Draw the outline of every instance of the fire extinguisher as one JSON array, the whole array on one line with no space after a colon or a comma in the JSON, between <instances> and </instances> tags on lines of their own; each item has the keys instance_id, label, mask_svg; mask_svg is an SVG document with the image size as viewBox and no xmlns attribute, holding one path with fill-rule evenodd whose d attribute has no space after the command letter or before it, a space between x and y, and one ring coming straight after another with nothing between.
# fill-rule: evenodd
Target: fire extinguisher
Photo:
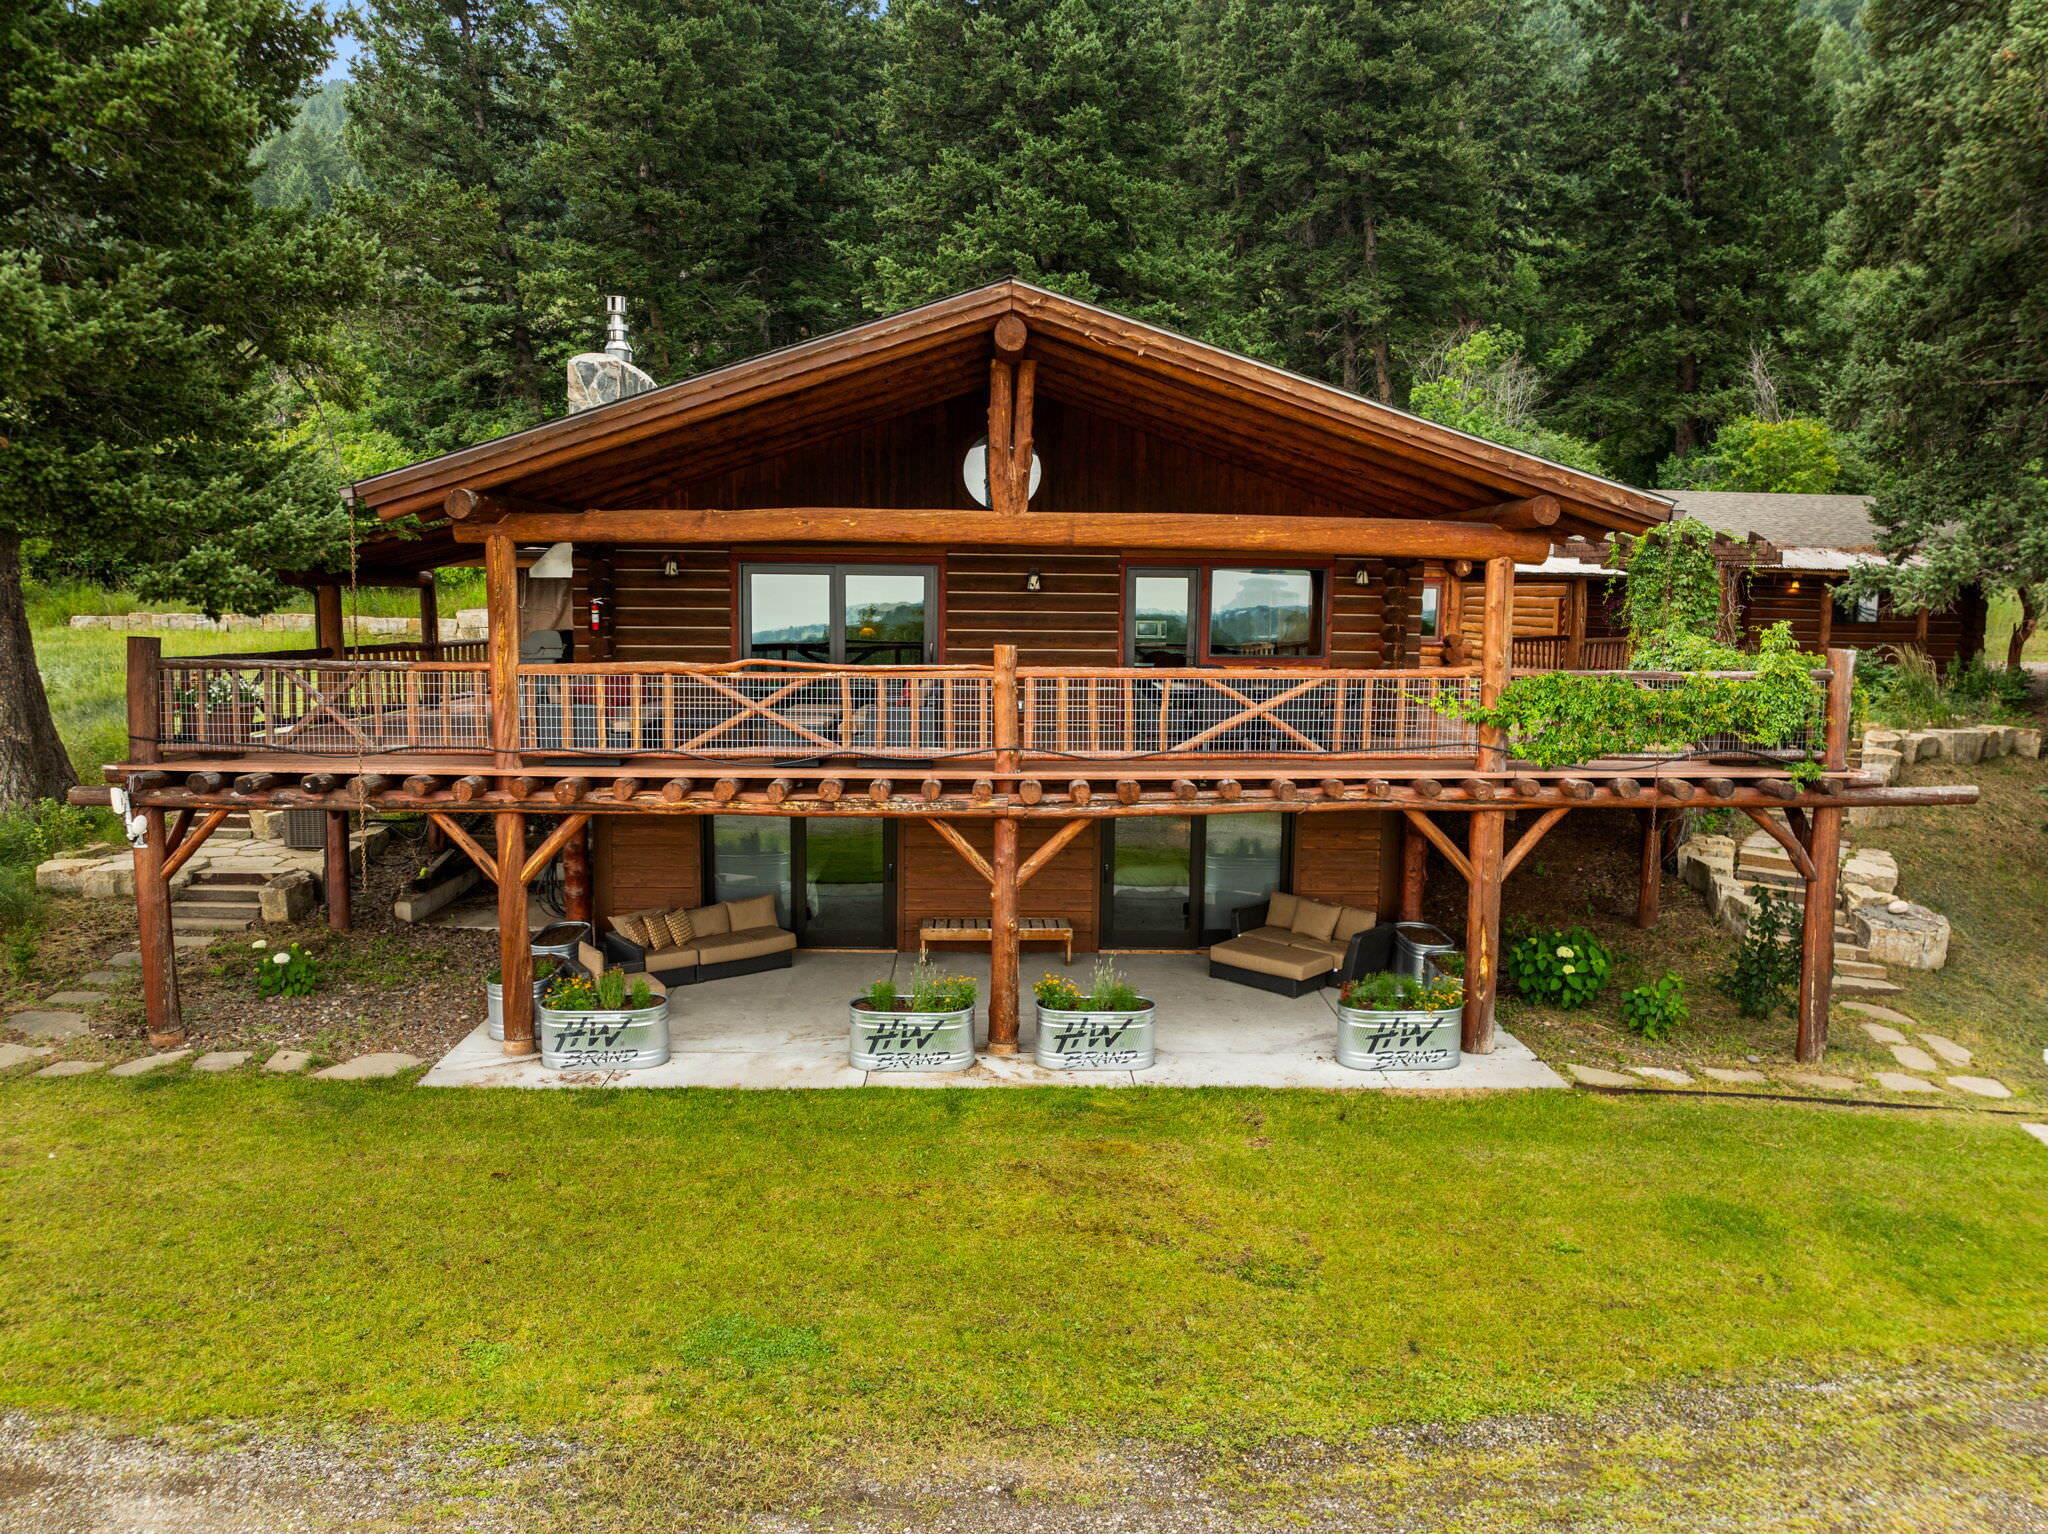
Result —
<instances>
[{"instance_id":1,"label":"fire extinguisher","mask_svg":"<svg viewBox=\"0 0 2048 1534\"><path fill-rule=\"evenodd\" d=\"M593 635L601 635L607 631L610 599L600 595L593 595L589 600L588 628Z\"/></svg>"}]
</instances>

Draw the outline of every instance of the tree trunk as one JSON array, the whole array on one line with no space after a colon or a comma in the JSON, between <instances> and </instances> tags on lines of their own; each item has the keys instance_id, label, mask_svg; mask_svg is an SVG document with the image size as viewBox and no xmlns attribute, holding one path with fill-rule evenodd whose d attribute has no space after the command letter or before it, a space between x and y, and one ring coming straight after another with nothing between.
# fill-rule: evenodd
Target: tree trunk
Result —
<instances>
[{"instance_id":1,"label":"tree trunk","mask_svg":"<svg viewBox=\"0 0 2048 1534\"><path fill-rule=\"evenodd\" d=\"M2039 615L2031 585L2020 585L2016 592L2020 607L2020 614L2010 634L2008 644L2007 667L2010 671L2021 668L2025 647L2038 627Z\"/></svg>"},{"instance_id":2,"label":"tree trunk","mask_svg":"<svg viewBox=\"0 0 2048 1534\"><path fill-rule=\"evenodd\" d=\"M76 780L54 722L37 664L23 596L19 539L0 537L0 808L18 807L40 798L61 798Z\"/></svg>"}]
</instances>

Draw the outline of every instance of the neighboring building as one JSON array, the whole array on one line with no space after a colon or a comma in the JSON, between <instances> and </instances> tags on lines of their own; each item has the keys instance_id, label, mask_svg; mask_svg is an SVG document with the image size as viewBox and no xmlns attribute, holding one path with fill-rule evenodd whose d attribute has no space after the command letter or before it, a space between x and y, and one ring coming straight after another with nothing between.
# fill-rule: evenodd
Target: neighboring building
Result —
<instances>
[{"instance_id":1,"label":"neighboring building","mask_svg":"<svg viewBox=\"0 0 2048 1534\"><path fill-rule=\"evenodd\" d=\"M1904 612L1883 597L1844 598L1839 587L1859 565L1884 564L1867 496L1671 491L1676 514L1694 517L1726 537L1718 552L1730 602L1748 638L1777 622L1789 622L1796 642L1816 654L1837 647L1873 652L1914 645L1944 668L1982 652L1987 607L1981 587L1970 586L1953 606L1932 612ZM1515 626L1517 666L1608 669L1628 664L1617 582L1620 573L1611 548L1578 542L1554 546L1546 561L1517 565ZM1475 614L1453 577L1432 569L1430 579L1443 583L1441 601L1454 615L1443 631L1476 639Z\"/></svg>"},{"instance_id":2,"label":"neighboring building","mask_svg":"<svg viewBox=\"0 0 2048 1534\"><path fill-rule=\"evenodd\" d=\"M489 646L344 649L339 586L316 584L319 648L301 657L166 659L144 639L131 656L131 759L109 770L143 818L137 885L152 1032L176 1034L165 877L231 806L425 811L498 882L508 1051L532 1048L525 987L528 883L559 855L572 916L598 922L648 908L770 901L759 953L729 953L732 966L761 967L802 948L914 949L926 922L982 918L992 937L991 1050L1015 1048L1019 922L1057 918L1079 948L1203 949L1280 891L1382 917L1419 918L1429 849L1468 887L1466 1048L1491 1049L1502 879L1569 810L1626 810L1654 847L1660 810L1708 800L1754 814L1790 806L1814 869L1800 1048L1811 1053L1824 1030L1841 812L1903 793L1847 770L1847 666L1831 673L1826 732L1791 748L1823 755L1830 775L1801 788L1778 752L1719 737L1679 757L1629 758L1548 771L1512 761L1505 738L1432 706L1495 697L1508 680L1514 630L1593 617L1586 579L1553 570L1552 541L1639 533L1669 513L1661 497L1494 445L1351 394L1019 282L1002 282L660 388L641 388L620 324L605 355L579 359L577 413L357 484L358 505L410 531L355 550L359 583L418 586L429 608L435 567L482 560L492 616ZM1427 630L1448 624L1472 639L1449 666ZM346 838L330 835L330 886L346 889ZM1510 820L1540 810L1510 846Z\"/></svg>"}]
</instances>

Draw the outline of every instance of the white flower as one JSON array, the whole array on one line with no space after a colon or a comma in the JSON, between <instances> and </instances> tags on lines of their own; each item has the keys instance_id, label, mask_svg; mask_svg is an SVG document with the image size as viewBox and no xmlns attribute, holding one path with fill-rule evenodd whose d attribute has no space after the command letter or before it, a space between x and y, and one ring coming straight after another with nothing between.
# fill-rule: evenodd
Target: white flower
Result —
<instances>
[{"instance_id":1,"label":"white flower","mask_svg":"<svg viewBox=\"0 0 2048 1534\"><path fill-rule=\"evenodd\" d=\"M258 938L250 944L251 948L255 950L262 950L268 947L267 939Z\"/></svg>"},{"instance_id":2,"label":"white flower","mask_svg":"<svg viewBox=\"0 0 2048 1534\"><path fill-rule=\"evenodd\" d=\"M1565 975L1572 975L1576 973L1576 967L1570 964L1562 966L1562 973Z\"/></svg>"},{"instance_id":3,"label":"white flower","mask_svg":"<svg viewBox=\"0 0 2048 1534\"><path fill-rule=\"evenodd\" d=\"M1565 946L1561 946L1556 949L1556 956L1560 958L1570 958L1575 957L1574 951L1571 947Z\"/></svg>"},{"instance_id":4,"label":"white flower","mask_svg":"<svg viewBox=\"0 0 2048 1534\"><path fill-rule=\"evenodd\" d=\"M288 952L280 951L272 956L272 963L280 965L287 964L291 961L291 956Z\"/></svg>"}]
</instances>

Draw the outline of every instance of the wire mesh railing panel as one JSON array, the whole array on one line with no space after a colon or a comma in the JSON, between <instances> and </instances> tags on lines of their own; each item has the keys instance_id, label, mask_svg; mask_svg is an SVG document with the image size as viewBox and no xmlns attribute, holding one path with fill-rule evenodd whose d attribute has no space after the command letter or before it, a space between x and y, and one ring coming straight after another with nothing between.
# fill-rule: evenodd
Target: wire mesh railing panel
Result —
<instances>
[{"instance_id":1,"label":"wire mesh railing panel","mask_svg":"<svg viewBox=\"0 0 2048 1534\"><path fill-rule=\"evenodd\" d=\"M623 671L615 668L523 667L519 676L521 750L602 754L656 754L713 759L794 761L842 755L930 758L986 754L991 748L992 677L866 669L744 672Z\"/></svg>"},{"instance_id":2,"label":"wire mesh railing panel","mask_svg":"<svg viewBox=\"0 0 2048 1534\"><path fill-rule=\"evenodd\" d=\"M1658 760L1684 756L1747 755L1791 759L1817 755L1822 748L1825 726L1821 709L1825 696L1825 682L1816 681L1813 694L1814 706L1805 724L1776 741L1759 741L1734 732L1715 732L1693 740L1660 742L1660 749L1625 754L1621 760ZM1674 691L1692 679L1680 673L1625 672L1616 674L1643 689L1659 692ZM1719 673L1731 679L1743 679L1748 673Z\"/></svg>"},{"instance_id":3,"label":"wire mesh railing panel","mask_svg":"<svg viewBox=\"0 0 2048 1534\"><path fill-rule=\"evenodd\" d=\"M162 661L160 681L160 744L175 746L214 746L326 755L347 755L414 750L481 750L489 748L488 670L482 665L259 661L208 659Z\"/></svg>"},{"instance_id":4,"label":"wire mesh railing panel","mask_svg":"<svg viewBox=\"0 0 2048 1534\"><path fill-rule=\"evenodd\" d=\"M1020 748L1028 755L1096 759L1147 757L1285 757L1460 754L1473 748L1473 728L1438 712L1431 704L1437 696L1476 696L1476 679L1425 672L1356 673L1262 669L1231 672L1136 670L1068 673L1033 670L1020 671Z\"/></svg>"}]
</instances>

